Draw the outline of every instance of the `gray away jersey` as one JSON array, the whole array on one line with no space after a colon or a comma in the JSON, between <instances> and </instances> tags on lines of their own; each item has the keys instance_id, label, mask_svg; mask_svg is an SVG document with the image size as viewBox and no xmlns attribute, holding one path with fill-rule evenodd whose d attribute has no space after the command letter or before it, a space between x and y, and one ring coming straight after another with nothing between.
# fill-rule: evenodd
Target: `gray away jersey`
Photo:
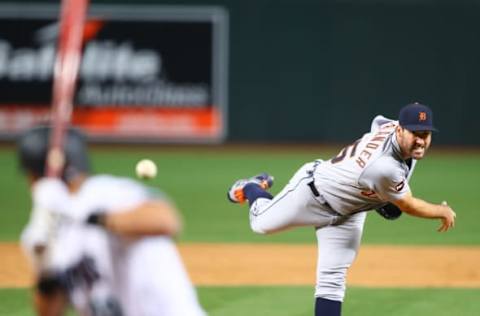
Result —
<instances>
[{"instance_id":1,"label":"gray away jersey","mask_svg":"<svg viewBox=\"0 0 480 316\"><path fill-rule=\"evenodd\" d=\"M400 151L395 135L395 129L399 122L378 115L372 122L371 131L352 144L346 147L335 157L320 164L315 171L315 184L318 190L329 204L332 209L344 215L355 213L361 211L367 211L379 207L387 202L401 199L410 189L407 181L413 170L416 161L412 160L410 166L401 158Z\"/></svg>"}]
</instances>

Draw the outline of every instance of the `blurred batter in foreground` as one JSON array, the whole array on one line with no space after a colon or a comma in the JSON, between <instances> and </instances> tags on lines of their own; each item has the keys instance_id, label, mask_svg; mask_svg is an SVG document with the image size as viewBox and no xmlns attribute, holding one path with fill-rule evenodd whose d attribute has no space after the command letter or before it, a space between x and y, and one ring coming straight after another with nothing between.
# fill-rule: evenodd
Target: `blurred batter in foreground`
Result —
<instances>
[{"instance_id":1,"label":"blurred batter in foreground","mask_svg":"<svg viewBox=\"0 0 480 316\"><path fill-rule=\"evenodd\" d=\"M131 179L105 175L90 176L89 158L84 138L78 130L69 129L66 136L65 145L66 162L61 179L43 177L50 129L46 127L38 127L25 132L18 140L18 155L21 166L30 180L33 205L30 220L22 234L21 243L32 264L36 275L35 296L35 307L38 315L63 315L70 304L79 315L95 316L100 315L146 316L155 315L181 316L190 315L206 315L198 302L195 290L191 283L172 237L179 233L181 224L176 208L162 193Z\"/></svg>"}]
</instances>

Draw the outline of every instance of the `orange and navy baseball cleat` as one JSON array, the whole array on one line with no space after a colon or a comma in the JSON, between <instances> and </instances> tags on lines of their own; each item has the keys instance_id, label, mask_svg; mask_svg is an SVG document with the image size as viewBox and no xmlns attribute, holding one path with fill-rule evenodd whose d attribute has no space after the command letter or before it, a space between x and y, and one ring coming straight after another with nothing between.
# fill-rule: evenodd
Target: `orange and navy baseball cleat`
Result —
<instances>
[{"instance_id":1,"label":"orange and navy baseball cleat","mask_svg":"<svg viewBox=\"0 0 480 316\"><path fill-rule=\"evenodd\" d=\"M243 190L246 185L252 183L259 185L262 189L266 190L272 187L275 178L267 173L262 173L247 179L241 179L236 181L230 188L227 193L227 196L230 201L234 203L244 203L247 199L245 195Z\"/></svg>"}]
</instances>

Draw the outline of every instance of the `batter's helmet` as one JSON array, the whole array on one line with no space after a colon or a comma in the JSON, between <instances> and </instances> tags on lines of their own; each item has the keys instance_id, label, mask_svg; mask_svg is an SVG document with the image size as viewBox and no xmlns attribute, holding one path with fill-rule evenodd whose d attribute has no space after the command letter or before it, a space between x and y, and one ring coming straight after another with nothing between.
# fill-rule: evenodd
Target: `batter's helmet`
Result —
<instances>
[{"instance_id":1,"label":"batter's helmet","mask_svg":"<svg viewBox=\"0 0 480 316\"><path fill-rule=\"evenodd\" d=\"M49 146L49 137L51 128L47 126L40 126L28 130L20 136L17 142L17 151L20 164L22 169L26 172L32 173L34 175L40 177L45 174L45 167L47 151ZM90 166L87 148L84 135L78 129L68 128L65 135L64 145L64 149L66 161L62 174L62 178L67 181L79 173L88 173L90 170Z\"/></svg>"}]
</instances>

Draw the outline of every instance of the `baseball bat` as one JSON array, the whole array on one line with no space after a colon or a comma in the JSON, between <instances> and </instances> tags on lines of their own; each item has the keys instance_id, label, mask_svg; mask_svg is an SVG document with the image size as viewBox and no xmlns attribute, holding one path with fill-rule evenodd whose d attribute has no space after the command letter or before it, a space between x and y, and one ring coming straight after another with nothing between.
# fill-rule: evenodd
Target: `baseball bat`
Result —
<instances>
[{"instance_id":1,"label":"baseball bat","mask_svg":"<svg viewBox=\"0 0 480 316\"><path fill-rule=\"evenodd\" d=\"M46 175L49 177L59 177L63 169L65 162L65 155L63 149L64 144L65 132L70 123L73 106L73 102L77 78L79 70L81 58L84 27L88 5L88 0L62 0L59 19L60 25L57 52L54 67L53 92L52 97L51 122L51 131L46 163Z\"/></svg>"}]
</instances>

